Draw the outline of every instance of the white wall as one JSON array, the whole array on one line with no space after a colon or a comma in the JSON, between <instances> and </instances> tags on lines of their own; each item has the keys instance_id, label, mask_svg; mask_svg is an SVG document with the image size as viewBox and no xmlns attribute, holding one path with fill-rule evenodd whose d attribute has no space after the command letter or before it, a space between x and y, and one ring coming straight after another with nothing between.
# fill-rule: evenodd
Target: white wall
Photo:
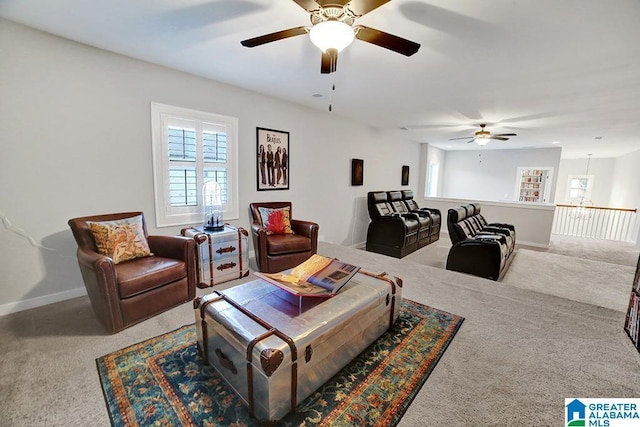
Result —
<instances>
[{"instance_id":1,"label":"white wall","mask_svg":"<svg viewBox=\"0 0 640 427\"><path fill-rule=\"evenodd\" d=\"M426 192L427 185L428 181L428 167L427 163L428 155L430 148L429 144L420 144L420 161L418 180L418 192L413 195L417 199L422 198Z\"/></svg>"},{"instance_id":2,"label":"white wall","mask_svg":"<svg viewBox=\"0 0 640 427\"><path fill-rule=\"evenodd\" d=\"M640 149L627 155L616 158L612 181L614 182L609 203L611 207L636 209L640 209ZM636 246L640 248L640 219L638 219L640 213L636 213L636 227L635 238Z\"/></svg>"},{"instance_id":3,"label":"white wall","mask_svg":"<svg viewBox=\"0 0 640 427\"><path fill-rule=\"evenodd\" d=\"M442 180L443 185L441 197L459 199L466 199L486 201L515 201L517 167L549 167L553 168L550 200L554 200L557 171L559 167L561 148L548 148L543 149L476 150L470 151L450 151L446 152L446 158Z\"/></svg>"},{"instance_id":4,"label":"white wall","mask_svg":"<svg viewBox=\"0 0 640 427\"><path fill-rule=\"evenodd\" d=\"M46 34L0 19L0 127L2 131L0 165L0 252L0 313L82 294L83 285L75 257L76 244L66 223L69 218L91 214L135 210L145 211L150 234L178 234L179 228L155 229L151 150L150 101L239 117L240 197L241 217L232 224L249 228L248 203L262 200L292 200L295 217L319 222L321 235L325 240L347 245L365 242L368 217L366 206L366 191L407 188L417 191L420 146L342 119L329 113L310 109L227 85L100 50ZM255 130L257 126L290 131L290 191L256 191ZM364 158L364 186L350 187L351 158ZM411 167L410 186L400 187L402 164Z\"/></svg>"},{"instance_id":5,"label":"white wall","mask_svg":"<svg viewBox=\"0 0 640 427\"><path fill-rule=\"evenodd\" d=\"M616 158L611 179L614 183L611 193L609 204L613 207L624 208L640 208L640 149L627 155Z\"/></svg>"},{"instance_id":6,"label":"white wall","mask_svg":"<svg viewBox=\"0 0 640 427\"><path fill-rule=\"evenodd\" d=\"M589 162L589 174L594 176L591 200L594 206L609 206L609 202L612 190L612 178L614 173L616 158L591 158ZM562 159L560 162L556 192L555 203L565 204L571 201L567 199L568 175L584 175L586 172L588 158L581 159Z\"/></svg>"}]
</instances>

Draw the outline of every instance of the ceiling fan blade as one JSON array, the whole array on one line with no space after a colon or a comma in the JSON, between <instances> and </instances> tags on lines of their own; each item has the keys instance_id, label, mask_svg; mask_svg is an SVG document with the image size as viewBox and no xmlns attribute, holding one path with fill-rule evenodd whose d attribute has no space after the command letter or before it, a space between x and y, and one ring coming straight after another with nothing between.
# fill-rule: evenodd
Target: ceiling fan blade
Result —
<instances>
[{"instance_id":1,"label":"ceiling fan blade","mask_svg":"<svg viewBox=\"0 0 640 427\"><path fill-rule=\"evenodd\" d=\"M507 133L505 134L495 134L492 136L498 136L502 137L511 136L517 136L517 134L513 133Z\"/></svg>"},{"instance_id":2,"label":"ceiling fan blade","mask_svg":"<svg viewBox=\"0 0 640 427\"><path fill-rule=\"evenodd\" d=\"M242 41L241 40L241 44L246 47L255 47L264 44L283 39L300 35L307 34L309 30L307 27L302 26L298 27L276 32L253 38Z\"/></svg>"},{"instance_id":3,"label":"ceiling fan blade","mask_svg":"<svg viewBox=\"0 0 640 427\"><path fill-rule=\"evenodd\" d=\"M293 0L294 2L307 11L310 12L314 11L319 9L319 5L316 1L312 0Z\"/></svg>"},{"instance_id":4,"label":"ceiling fan blade","mask_svg":"<svg viewBox=\"0 0 640 427\"><path fill-rule=\"evenodd\" d=\"M460 140L465 139L472 138L472 141L474 137L472 136L468 137L453 138L448 140Z\"/></svg>"},{"instance_id":5,"label":"ceiling fan blade","mask_svg":"<svg viewBox=\"0 0 640 427\"><path fill-rule=\"evenodd\" d=\"M335 72L337 69L337 63L338 53L336 49L328 49L326 53L322 51L321 68L321 74L327 74Z\"/></svg>"},{"instance_id":6,"label":"ceiling fan blade","mask_svg":"<svg viewBox=\"0 0 640 427\"><path fill-rule=\"evenodd\" d=\"M493 135L488 138L490 139L504 141L506 141L510 139L508 138L497 135Z\"/></svg>"},{"instance_id":7,"label":"ceiling fan blade","mask_svg":"<svg viewBox=\"0 0 640 427\"><path fill-rule=\"evenodd\" d=\"M467 142L468 144L474 142L475 140L476 139L472 139ZM465 139L463 138L457 138L460 139Z\"/></svg>"},{"instance_id":8,"label":"ceiling fan blade","mask_svg":"<svg viewBox=\"0 0 640 427\"><path fill-rule=\"evenodd\" d=\"M385 4L391 0L350 0L348 8L358 17L360 17Z\"/></svg>"},{"instance_id":9,"label":"ceiling fan blade","mask_svg":"<svg viewBox=\"0 0 640 427\"><path fill-rule=\"evenodd\" d=\"M420 44L414 42L397 36L364 26L357 26L354 28L355 32L355 37L363 41L374 44L404 55L406 56L410 56L416 53L420 49Z\"/></svg>"}]
</instances>

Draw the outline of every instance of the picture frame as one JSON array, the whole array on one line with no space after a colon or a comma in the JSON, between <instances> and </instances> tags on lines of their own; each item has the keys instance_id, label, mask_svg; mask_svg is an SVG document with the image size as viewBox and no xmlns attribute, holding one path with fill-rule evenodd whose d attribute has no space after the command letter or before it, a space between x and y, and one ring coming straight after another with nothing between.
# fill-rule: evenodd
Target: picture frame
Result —
<instances>
[{"instance_id":1,"label":"picture frame","mask_svg":"<svg viewBox=\"0 0 640 427\"><path fill-rule=\"evenodd\" d=\"M409 166L407 165L403 165L402 168L401 185L403 185L404 186L409 185Z\"/></svg>"},{"instance_id":2,"label":"picture frame","mask_svg":"<svg viewBox=\"0 0 640 427\"><path fill-rule=\"evenodd\" d=\"M290 132L266 128L258 127L256 129L256 182L258 191L284 190L288 190L290 186Z\"/></svg>"},{"instance_id":3,"label":"picture frame","mask_svg":"<svg viewBox=\"0 0 640 427\"><path fill-rule=\"evenodd\" d=\"M351 172L351 186L363 186L363 159L352 159Z\"/></svg>"}]
</instances>

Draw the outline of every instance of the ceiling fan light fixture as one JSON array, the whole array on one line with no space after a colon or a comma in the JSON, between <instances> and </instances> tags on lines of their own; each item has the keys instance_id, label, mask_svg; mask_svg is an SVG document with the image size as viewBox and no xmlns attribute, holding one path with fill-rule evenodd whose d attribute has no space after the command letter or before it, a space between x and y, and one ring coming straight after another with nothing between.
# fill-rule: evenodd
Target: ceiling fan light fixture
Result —
<instances>
[{"instance_id":1,"label":"ceiling fan light fixture","mask_svg":"<svg viewBox=\"0 0 640 427\"><path fill-rule=\"evenodd\" d=\"M490 140L490 138L486 137L477 137L473 140L478 144L476 145L482 146L486 145Z\"/></svg>"},{"instance_id":2,"label":"ceiling fan light fixture","mask_svg":"<svg viewBox=\"0 0 640 427\"><path fill-rule=\"evenodd\" d=\"M354 39L355 35L353 28L349 25L343 22L335 20L327 20L314 25L310 31L310 38L313 44L326 53L328 49L335 49L339 52L351 44Z\"/></svg>"}]
</instances>

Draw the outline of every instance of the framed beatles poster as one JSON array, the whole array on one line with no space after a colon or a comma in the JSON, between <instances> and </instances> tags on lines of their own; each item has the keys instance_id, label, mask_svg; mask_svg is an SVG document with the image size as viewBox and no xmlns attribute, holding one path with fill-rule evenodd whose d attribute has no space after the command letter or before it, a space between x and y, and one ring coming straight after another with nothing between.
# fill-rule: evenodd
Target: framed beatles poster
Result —
<instances>
[{"instance_id":1,"label":"framed beatles poster","mask_svg":"<svg viewBox=\"0 0 640 427\"><path fill-rule=\"evenodd\" d=\"M278 190L288 190L290 177L289 171L290 167L289 132L257 127L257 191Z\"/></svg>"}]
</instances>

